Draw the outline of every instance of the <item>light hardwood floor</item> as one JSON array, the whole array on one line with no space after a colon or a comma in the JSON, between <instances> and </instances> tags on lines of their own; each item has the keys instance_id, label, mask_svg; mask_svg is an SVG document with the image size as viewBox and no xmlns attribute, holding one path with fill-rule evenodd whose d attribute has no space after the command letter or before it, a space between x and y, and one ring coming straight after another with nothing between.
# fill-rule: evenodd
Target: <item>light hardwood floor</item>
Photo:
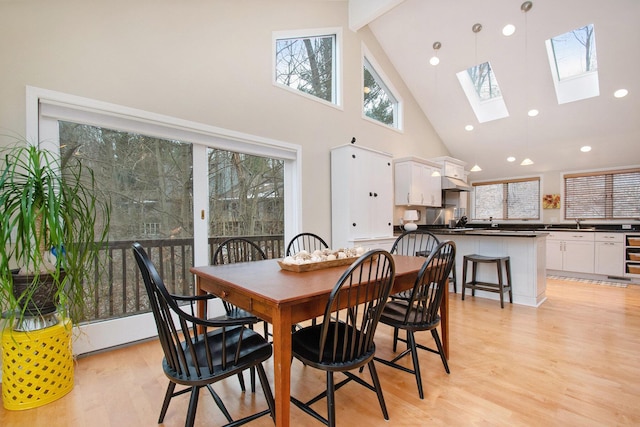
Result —
<instances>
[{"instance_id":1,"label":"light hardwood floor","mask_svg":"<svg viewBox=\"0 0 640 427\"><path fill-rule=\"evenodd\" d=\"M379 364L378 369L391 421L383 420L375 394L354 383L337 391L336 398L338 425L397 426L439 425L444 426L589 426L640 425L640 285L622 288L548 279L547 300L539 309L507 304L502 311L497 301L467 297L465 301L453 293L450 300L451 374L446 374L437 355L421 352L420 359L425 389L425 400L419 400L413 376ZM162 353L156 340L81 358L77 362L74 391L61 399L43 407L25 411L0 410L0 425L4 427L31 426L155 426L167 383L160 366ZM261 392L240 394L237 378L231 378L215 387L234 415L266 406ZM302 398L311 396L324 387L324 375L295 361L292 368L292 394ZM221 425L223 419L207 392L202 392L196 420L196 426ZM184 426L188 397L177 397L170 405L164 426ZM376 341L379 356L390 356L392 330L380 324ZM322 425L292 406L292 426ZM269 417L263 417L249 426L273 426ZM430 334L418 334L418 340L432 345ZM315 405L323 412L326 404L323 400Z\"/></svg>"}]
</instances>

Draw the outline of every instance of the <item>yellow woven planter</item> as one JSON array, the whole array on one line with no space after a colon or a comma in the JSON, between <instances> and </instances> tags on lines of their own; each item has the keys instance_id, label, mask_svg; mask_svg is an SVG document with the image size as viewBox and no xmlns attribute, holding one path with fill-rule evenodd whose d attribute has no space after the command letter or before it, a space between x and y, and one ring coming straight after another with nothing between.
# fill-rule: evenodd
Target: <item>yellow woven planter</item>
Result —
<instances>
[{"instance_id":1,"label":"yellow woven planter","mask_svg":"<svg viewBox=\"0 0 640 427\"><path fill-rule=\"evenodd\" d=\"M4 407L9 410L21 410L39 407L63 397L73 388L74 361L71 346L71 323L66 320L56 325L41 330L26 332L18 332L7 329L2 333L2 395Z\"/></svg>"}]
</instances>

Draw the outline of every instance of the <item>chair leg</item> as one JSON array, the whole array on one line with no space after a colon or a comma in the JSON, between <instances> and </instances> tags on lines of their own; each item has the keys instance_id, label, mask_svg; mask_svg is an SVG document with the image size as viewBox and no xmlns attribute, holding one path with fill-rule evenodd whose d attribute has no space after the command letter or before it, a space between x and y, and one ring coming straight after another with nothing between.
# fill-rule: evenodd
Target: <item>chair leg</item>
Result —
<instances>
[{"instance_id":1,"label":"chair leg","mask_svg":"<svg viewBox=\"0 0 640 427\"><path fill-rule=\"evenodd\" d=\"M411 352L412 360L414 368L414 373L416 380L417 385L420 399L424 398L423 386L422 385L421 376L418 357L417 350L414 333L408 330L407 333Z\"/></svg>"},{"instance_id":2,"label":"chair leg","mask_svg":"<svg viewBox=\"0 0 640 427\"><path fill-rule=\"evenodd\" d=\"M476 297L475 296L475 287L477 280L477 263L474 261L472 261L472 285L473 283L474 287L472 287L472 296Z\"/></svg>"},{"instance_id":3,"label":"chair leg","mask_svg":"<svg viewBox=\"0 0 640 427\"><path fill-rule=\"evenodd\" d=\"M256 375L255 368L251 367L253 368L250 368L250 379L251 389L252 393L255 393L256 389Z\"/></svg>"},{"instance_id":4,"label":"chair leg","mask_svg":"<svg viewBox=\"0 0 640 427\"><path fill-rule=\"evenodd\" d=\"M177 384L171 381L170 381L168 385L167 389L161 410L160 416L159 417L158 424L162 424L168 408L169 404L174 392L176 385Z\"/></svg>"},{"instance_id":5,"label":"chair leg","mask_svg":"<svg viewBox=\"0 0 640 427\"><path fill-rule=\"evenodd\" d=\"M397 348L398 336L398 328L394 328L393 343L393 352L395 353Z\"/></svg>"},{"instance_id":6,"label":"chair leg","mask_svg":"<svg viewBox=\"0 0 640 427\"><path fill-rule=\"evenodd\" d=\"M461 288L462 298L460 299L464 300L465 298L465 290L467 275L467 260L463 258L463 273L462 284Z\"/></svg>"},{"instance_id":7,"label":"chair leg","mask_svg":"<svg viewBox=\"0 0 640 427\"><path fill-rule=\"evenodd\" d=\"M275 403L272 391L267 377L264 368L262 364L258 364L256 368L257 370L259 379L270 411L272 419L275 421L276 418L275 413Z\"/></svg>"},{"instance_id":8,"label":"chair leg","mask_svg":"<svg viewBox=\"0 0 640 427\"><path fill-rule=\"evenodd\" d=\"M335 388L333 372L331 371L327 371L327 407L327 411L328 427L334 427L336 422L335 411Z\"/></svg>"},{"instance_id":9,"label":"chair leg","mask_svg":"<svg viewBox=\"0 0 640 427\"><path fill-rule=\"evenodd\" d=\"M384 399L380 382L375 367L374 361L372 359L368 364L369 369L376 392L381 408L385 420L389 420L389 416Z\"/></svg>"},{"instance_id":10,"label":"chair leg","mask_svg":"<svg viewBox=\"0 0 640 427\"><path fill-rule=\"evenodd\" d=\"M241 389L242 392L244 392L246 391L244 379L243 374L242 372L241 372L237 374L239 382Z\"/></svg>"},{"instance_id":11,"label":"chair leg","mask_svg":"<svg viewBox=\"0 0 640 427\"><path fill-rule=\"evenodd\" d=\"M233 420L222 400L217 393L216 393L211 384L206 385L206 386L211 395L214 400L214 401L221 411L229 423L233 422Z\"/></svg>"},{"instance_id":12,"label":"chair leg","mask_svg":"<svg viewBox=\"0 0 640 427\"><path fill-rule=\"evenodd\" d=\"M187 415L187 419L185 423L185 427L193 427L195 421L195 417L197 409L199 395L200 387L192 387L189 405Z\"/></svg>"},{"instance_id":13,"label":"chair leg","mask_svg":"<svg viewBox=\"0 0 640 427\"><path fill-rule=\"evenodd\" d=\"M505 262L506 273L507 279L507 283L509 291L509 295L510 303L513 303L512 282L510 264L510 259L506 259Z\"/></svg>"},{"instance_id":14,"label":"chair leg","mask_svg":"<svg viewBox=\"0 0 640 427\"><path fill-rule=\"evenodd\" d=\"M502 264L501 260L496 261L497 269L498 285L499 289L500 299L501 308L504 308L504 288L502 272Z\"/></svg>"},{"instance_id":15,"label":"chair leg","mask_svg":"<svg viewBox=\"0 0 640 427\"><path fill-rule=\"evenodd\" d=\"M432 335L436 344L438 351L444 366L447 374L451 374L449 369L447 360L444 351L439 335L437 329L436 330L435 328L431 330Z\"/></svg>"},{"instance_id":16,"label":"chair leg","mask_svg":"<svg viewBox=\"0 0 640 427\"><path fill-rule=\"evenodd\" d=\"M454 293L457 293L457 282L456 271L456 267L455 258L452 265L452 275L451 275L453 282L453 287Z\"/></svg>"}]
</instances>

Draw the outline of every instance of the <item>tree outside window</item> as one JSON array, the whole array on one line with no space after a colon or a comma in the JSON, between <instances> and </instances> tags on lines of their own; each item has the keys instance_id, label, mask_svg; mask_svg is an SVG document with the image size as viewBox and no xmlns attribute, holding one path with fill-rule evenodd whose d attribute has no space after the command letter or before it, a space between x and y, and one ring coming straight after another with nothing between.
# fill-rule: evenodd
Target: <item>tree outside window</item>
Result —
<instances>
[{"instance_id":1,"label":"tree outside window","mask_svg":"<svg viewBox=\"0 0 640 427\"><path fill-rule=\"evenodd\" d=\"M539 178L532 178L528 179L508 180L498 182L482 183L473 184L474 188L474 219L487 220L491 218L499 220L535 220L540 219L540 183Z\"/></svg>"},{"instance_id":2,"label":"tree outside window","mask_svg":"<svg viewBox=\"0 0 640 427\"><path fill-rule=\"evenodd\" d=\"M331 34L311 37L300 37L276 39L275 44L275 79L276 83L335 104L337 99L335 87L336 47L336 36Z\"/></svg>"},{"instance_id":3,"label":"tree outside window","mask_svg":"<svg viewBox=\"0 0 640 427\"><path fill-rule=\"evenodd\" d=\"M366 116L385 124L394 127L398 128L398 102L374 68L370 62L365 57L363 66L364 98L363 111Z\"/></svg>"}]
</instances>

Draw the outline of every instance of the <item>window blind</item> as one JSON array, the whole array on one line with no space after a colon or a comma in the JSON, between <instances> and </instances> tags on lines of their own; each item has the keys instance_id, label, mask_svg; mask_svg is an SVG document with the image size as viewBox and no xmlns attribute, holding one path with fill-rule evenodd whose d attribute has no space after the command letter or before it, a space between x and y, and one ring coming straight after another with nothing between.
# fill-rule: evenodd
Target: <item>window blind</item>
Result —
<instances>
[{"instance_id":1,"label":"window blind","mask_svg":"<svg viewBox=\"0 0 640 427\"><path fill-rule=\"evenodd\" d=\"M607 220L640 218L640 169L627 169L625 170L609 171L588 173L568 174L564 176L565 194L565 219L598 219Z\"/></svg>"}]
</instances>

